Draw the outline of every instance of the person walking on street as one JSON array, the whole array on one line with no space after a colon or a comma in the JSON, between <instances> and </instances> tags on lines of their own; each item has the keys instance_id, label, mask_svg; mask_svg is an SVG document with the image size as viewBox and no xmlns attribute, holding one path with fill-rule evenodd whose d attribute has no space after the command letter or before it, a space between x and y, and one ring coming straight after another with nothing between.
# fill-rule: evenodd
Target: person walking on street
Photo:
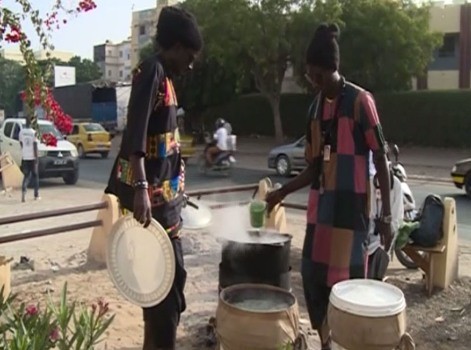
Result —
<instances>
[{"instance_id":1,"label":"person walking on street","mask_svg":"<svg viewBox=\"0 0 471 350\"><path fill-rule=\"evenodd\" d=\"M340 52L338 42L339 26L322 24L317 29L307 51L307 79L319 92L309 110L305 152L308 167L295 178L276 191L269 193L266 199L269 211L289 194L310 185L307 214L307 224L302 256L301 272L307 308L312 326L318 331L323 350L331 349L330 330L327 321L327 309L332 286L338 282L349 279L366 277L366 246L370 215L369 152L372 151L383 204L377 229L387 252L391 243L391 216L389 175L386 153L386 146L374 100L370 93L346 80L339 73Z\"/></svg>"},{"instance_id":2,"label":"person walking on street","mask_svg":"<svg viewBox=\"0 0 471 350\"><path fill-rule=\"evenodd\" d=\"M168 233L171 239L175 256L176 270L172 287L169 293L161 303L152 307L143 309L144 327L144 350L172 350L176 348L176 334L181 314L186 308L184 290L186 279L181 241L179 235L182 224L180 215L184 202L184 163L180 154L177 115L178 104L172 80L173 77L190 69L203 44L196 20L193 15L180 8L168 6L162 9L158 20L156 39L159 50L155 55L141 62L134 71L128 110L127 122L118 156L115 162L105 193L116 195L122 209L133 213L134 218L146 227L150 225L152 219L157 220Z\"/></svg>"},{"instance_id":3,"label":"person walking on street","mask_svg":"<svg viewBox=\"0 0 471 350\"><path fill-rule=\"evenodd\" d=\"M36 131L31 126L30 118L27 118L25 127L20 130L19 137L20 144L22 151L22 161L21 166L24 177L22 185L22 202L25 202L26 198L27 188L31 181L33 181L34 191L34 199L39 201L39 184L38 161L38 144L39 142L36 136Z\"/></svg>"}]
</instances>

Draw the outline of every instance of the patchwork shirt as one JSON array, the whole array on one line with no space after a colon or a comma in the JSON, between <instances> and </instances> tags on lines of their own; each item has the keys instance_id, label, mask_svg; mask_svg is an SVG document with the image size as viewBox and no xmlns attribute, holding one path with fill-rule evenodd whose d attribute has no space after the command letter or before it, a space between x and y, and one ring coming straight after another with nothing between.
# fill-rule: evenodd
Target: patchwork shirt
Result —
<instances>
[{"instance_id":1,"label":"patchwork shirt","mask_svg":"<svg viewBox=\"0 0 471 350\"><path fill-rule=\"evenodd\" d=\"M131 155L138 154L144 156L144 160L146 176L149 183L149 193L153 216L169 233L178 231L181 225L180 215L183 203L183 196L185 180L185 175L184 163L181 157L177 119L177 99L172 80L167 73L158 56L154 56L142 62L134 71L126 124L119 153L115 163L105 192L114 194L118 197L122 208L128 211L133 211L134 191L132 184L134 180L129 160Z\"/></svg>"}]
</instances>

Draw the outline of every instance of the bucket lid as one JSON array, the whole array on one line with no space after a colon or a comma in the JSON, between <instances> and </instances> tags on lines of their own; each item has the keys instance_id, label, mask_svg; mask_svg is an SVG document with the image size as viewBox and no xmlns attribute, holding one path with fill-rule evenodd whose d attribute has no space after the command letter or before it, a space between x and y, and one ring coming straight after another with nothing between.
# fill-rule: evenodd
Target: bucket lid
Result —
<instances>
[{"instance_id":1,"label":"bucket lid","mask_svg":"<svg viewBox=\"0 0 471 350\"><path fill-rule=\"evenodd\" d=\"M212 218L211 210L208 206L204 204L200 201L192 201L197 208L190 205L187 205L182 209L181 214L183 228L189 230L197 230L206 228L210 225Z\"/></svg>"},{"instance_id":2,"label":"bucket lid","mask_svg":"<svg viewBox=\"0 0 471 350\"><path fill-rule=\"evenodd\" d=\"M337 283L333 287L330 296L330 303L337 308L341 310L355 315L369 317L383 317L396 315L402 312L405 308L406 304L403 292L399 288L387 283L374 280L362 279L354 279Z\"/></svg>"},{"instance_id":3,"label":"bucket lid","mask_svg":"<svg viewBox=\"0 0 471 350\"><path fill-rule=\"evenodd\" d=\"M175 260L172 243L167 233L157 221L153 220L148 228L145 228L130 215L126 215L118 220L114 225L108 238L106 256L108 272L113 283L119 292L132 303L142 307L151 307L157 305L168 295L173 283L175 272Z\"/></svg>"}]
</instances>

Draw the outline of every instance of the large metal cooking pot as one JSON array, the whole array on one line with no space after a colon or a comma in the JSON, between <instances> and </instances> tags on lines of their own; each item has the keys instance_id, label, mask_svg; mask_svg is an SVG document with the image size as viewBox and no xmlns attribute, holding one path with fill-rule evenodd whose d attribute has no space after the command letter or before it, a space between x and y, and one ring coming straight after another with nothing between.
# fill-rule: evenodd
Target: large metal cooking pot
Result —
<instances>
[{"instance_id":1,"label":"large metal cooking pot","mask_svg":"<svg viewBox=\"0 0 471 350\"><path fill-rule=\"evenodd\" d=\"M272 232L260 231L251 231L245 240L226 240L222 249L221 262L219 268L219 285L221 289L237 284L245 283L266 284L282 288L289 291L291 289L290 278L290 252L292 236L288 234L281 234Z\"/></svg>"}]
</instances>

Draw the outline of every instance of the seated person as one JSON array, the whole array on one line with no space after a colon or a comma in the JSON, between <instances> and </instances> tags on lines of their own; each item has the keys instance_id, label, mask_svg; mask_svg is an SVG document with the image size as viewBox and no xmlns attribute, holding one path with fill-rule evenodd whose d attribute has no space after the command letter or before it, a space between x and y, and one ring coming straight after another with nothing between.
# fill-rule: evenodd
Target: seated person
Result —
<instances>
[{"instance_id":1,"label":"seated person","mask_svg":"<svg viewBox=\"0 0 471 350\"><path fill-rule=\"evenodd\" d=\"M216 121L216 133L214 134L215 144L208 147L206 151L206 162L208 167L212 166L214 160L220 153L228 150L227 143L228 136L228 132L225 126L226 123L224 119L220 118Z\"/></svg>"},{"instance_id":2,"label":"seated person","mask_svg":"<svg viewBox=\"0 0 471 350\"><path fill-rule=\"evenodd\" d=\"M389 263L389 252L384 251L384 246L382 245L380 236L376 230L376 221L379 220L381 213L381 194L377 184L376 171L370 153L370 173L371 199L370 206L371 210L370 215L369 233L367 245L368 265L368 278L380 280L383 280ZM391 176L391 209L392 221L391 223L393 236L392 249L393 249L398 230L403 221L404 204L403 203L403 195L400 181L396 176Z\"/></svg>"}]
</instances>

